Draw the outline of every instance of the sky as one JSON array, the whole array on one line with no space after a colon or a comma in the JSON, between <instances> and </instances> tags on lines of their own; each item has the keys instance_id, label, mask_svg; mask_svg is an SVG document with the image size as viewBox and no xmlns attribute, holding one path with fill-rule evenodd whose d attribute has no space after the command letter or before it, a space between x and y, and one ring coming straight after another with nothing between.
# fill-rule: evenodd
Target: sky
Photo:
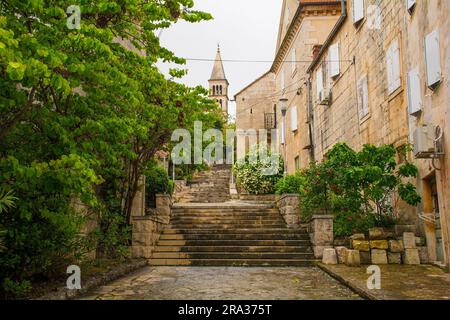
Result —
<instances>
[{"instance_id":1,"label":"sky","mask_svg":"<svg viewBox=\"0 0 450 320\"><path fill-rule=\"evenodd\" d=\"M206 22L195 23L179 22L162 32L160 39L162 45L175 53L178 57L201 59L214 59L219 43L223 60L255 60L272 61L274 57L282 4L282 0L195 0L195 9L211 13L214 19ZM247 63L224 62L224 69L230 85L229 90L229 98L234 100L234 95L257 78L269 70L271 63ZM195 61L188 61L187 65L182 68L188 68L188 75L179 81L191 86L202 85L208 88L208 83L213 67L213 62ZM235 103L230 101L229 110L230 115L235 115ZM164 64L158 65L165 74L171 66Z\"/></svg>"}]
</instances>

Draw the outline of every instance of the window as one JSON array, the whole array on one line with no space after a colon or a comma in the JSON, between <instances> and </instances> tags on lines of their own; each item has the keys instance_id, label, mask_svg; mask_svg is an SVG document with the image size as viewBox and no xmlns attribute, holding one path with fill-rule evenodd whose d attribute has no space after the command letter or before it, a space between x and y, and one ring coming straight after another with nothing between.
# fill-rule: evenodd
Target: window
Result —
<instances>
[{"instance_id":1,"label":"window","mask_svg":"<svg viewBox=\"0 0 450 320\"><path fill-rule=\"evenodd\" d=\"M427 75L427 86L433 89L440 83L441 79L440 55L439 40L439 34L437 29L429 34L425 38L425 52Z\"/></svg>"},{"instance_id":2,"label":"window","mask_svg":"<svg viewBox=\"0 0 450 320\"><path fill-rule=\"evenodd\" d=\"M396 89L400 87L401 83L400 72L400 58L398 42L394 41L388 49L386 53L387 72L388 86L388 92L389 94L393 93Z\"/></svg>"},{"instance_id":3,"label":"window","mask_svg":"<svg viewBox=\"0 0 450 320\"><path fill-rule=\"evenodd\" d=\"M300 170L300 157L298 156L296 157L295 158L295 170L298 171Z\"/></svg>"},{"instance_id":4,"label":"window","mask_svg":"<svg viewBox=\"0 0 450 320\"><path fill-rule=\"evenodd\" d=\"M329 48L329 69L330 77L334 78L335 77L339 75L340 71L340 64L339 59L340 61L339 52L339 43L338 43L331 45Z\"/></svg>"},{"instance_id":5,"label":"window","mask_svg":"<svg viewBox=\"0 0 450 320\"><path fill-rule=\"evenodd\" d=\"M355 24L363 20L365 14L364 9L364 0L353 0L352 3L353 11L352 9L353 17L353 23Z\"/></svg>"},{"instance_id":6,"label":"window","mask_svg":"<svg viewBox=\"0 0 450 320\"><path fill-rule=\"evenodd\" d=\"M357 86L357 92L358 106L360 118L360 120L367 116L369 113L369 109L368 88L368 81L367 76L364 76L358 81Z\"/></svg>"},{"instance_id":7,"label":"window","mask_svg":"<svg viewBox=\"0 0 450 320\"><path fill-rule=\"evenodd\" d=\"M406 4L408 12L411 14L413 13L416 3L416 0L406 0Z\"/></svg>"},{"instance_id":8,"label":"window","mask_svg":"<svg viewBox=\"0 0 450 320\"><path fill-rule=\"evenodd\" d=\"M292 108L291 106L290 113L291 127L291 131L293 132L297 131L298 127L297 122L298 122L297 115L297 108L298 107L294 106Z\"/></svg>"},{"instance_id":9,"label":"window","mask_svg":"<svg viewBox=\"0 0 450 320\"><path fill-rule=\"evenodd\" d=\"M417 114L422 108L421 85L420 79L419 68L417 67L408 72L408 89L409 109L409 113L413 115Z\"/></svg>"},{"instance_id":10,"label":"window","mask_svg":"<svg viewBox=\"0 0 450 320\"><path fill-rule=\"evenodd\" d=\"M295 73L296 69L296 48L293 48L292 53L292 73Z\"/></svg>"},{"instance_id":11,"label":"window","mask_svg":"<svg viewBox=\"0 0 450 320\"><path fill-rule=\"evenodd\" d=\"M220 86L220 95L224 94L223 93L223 89L221 84Z\"/></svg>"}]
</instances>

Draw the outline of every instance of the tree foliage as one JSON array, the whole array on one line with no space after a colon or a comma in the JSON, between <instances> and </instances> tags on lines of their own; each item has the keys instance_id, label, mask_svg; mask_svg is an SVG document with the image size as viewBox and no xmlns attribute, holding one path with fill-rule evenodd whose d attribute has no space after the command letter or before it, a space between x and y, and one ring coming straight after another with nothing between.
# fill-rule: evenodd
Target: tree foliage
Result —
<instances>
[{"instance_id":1,"label":"tree foliage","mask_svg":"<svg viewBox=\"0 0 450 320\"><path fill-rule=\"evenodd\" d=\"M0 186L15 191L17 207L0 216L0 222L8 231L5 238L7 250L0 260L0 277L9 283L53 269L59 257L71 256L79 247L78 231L81 222L70 209L72 199L79 198L87 205L100 208L108 222L119 220L126 225L130 222L132 201L138 189L138 182L148 163L159 149L167 147L173 130L179 127L190 127L197 118L212 122L222 121L223 117L218 107L207 96L207 91L201 87L190 88L173 80L185 74L184 70L171 70L172 79L167 79L156 67L157 60L182 64L186 62L161 46L157 34L161 30L180 20L196 22L212 18L209 14L193 10L193 0L67 0L53 1L29 0L3 0L0 6ZM81 10L81 29L67 28L67 7L77 4ZM121 219L110 218L110 214L120 215Z\"/></svg>"}]
</instances>

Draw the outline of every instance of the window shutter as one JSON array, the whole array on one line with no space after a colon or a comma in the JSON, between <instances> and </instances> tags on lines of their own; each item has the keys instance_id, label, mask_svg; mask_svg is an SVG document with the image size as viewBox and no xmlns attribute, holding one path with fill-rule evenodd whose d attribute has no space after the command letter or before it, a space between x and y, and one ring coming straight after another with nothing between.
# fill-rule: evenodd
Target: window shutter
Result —
<instances>
[{"instance_id":1,"label":"window shutter","mask_svg":"<svg viewBox=\"0 0 450 320\"><path fill-rule=\"evenodd\" d=\"M364 118L369 112L369 107L368 102L369 104L368 93L368 81L367 76L364 76L358 81L357 86L357 91L358 105L360 117L360 119Z\"/></svg>"},{"instance_id":2,"label":"window shutter","mask_svg":"<svg viewBox=\"0 0 450 320\"><path fill-rule=\"evenodd\" d=\"M297 123L297 108L298 107L295 106L291 107L290 117L291 121L291 131L297 131L298 128Z\"/></svg>"},{"instance_id":3,"label":"window shutter","mask_svg":"<svg viewBox=\"0 0 450 320\"><path fill-rule=\"evenodd\" d=\"M284 70L282 70L281 75L281 80L280 78L281 86L281 90L284 91L285 89L285 74Z\"/></svg>"},{"instance_id":4,"label":"window shutter","mask_svg":"<svg viewBox=\"0 0 450 320\"><path fill-rule=\"evenodd\" d=\"M323 74L322 65L316 72L316 82L317 94L317 98L319 97L319 93L323 90Z\"/></svg>"},{"instance_id":5,"label":"window shutter","mask_svg":"<svg viewBox=\"0 0 450 320\"><path fill-rule=\"evenodd\" d=\"M416 4L416 0L406 0L406 3L407 9L410 14L412 13L414 8Z\"/></svg>"},{"instance_id":6,"label":"window shutter","mask_svg":"<svg viewBox=\"0 0 450 320\"><path fill-rule=\"evenodd\" d=\"M425 51L427 74L427 83L428 87L432 88L436 85L441 81L440 53L439 48L439 34L437 29L429 34L425 38Z\"/></svg>"},{"instance_id":7,"label":"window shutter","mask_svg":"<svg viewBox=\"0 0 450 320\"><path fill-rule=\"evenodd\" d=\"M394 41L388 49L386 53L387 74L388 78L388 93L390 94L400 87L401 82L400 73L400 56L399 49L397 41Z\"/></svg>"},{"instance_id":8,"label":"window shutter","mask_svg":"<svg viewBox=\"0 0 450 320\"><path fill-rule=\"evenodd\" d=\"M364 18L364 0L354 0L352 1L353 13L353 22L354 24L360 21Z\"/></svg>"},{"instance_id":9,"label":"window shutter","mask_svg":"<svg viewBox=\"0 0 450 320\"><path fill-rule=\"evenodd\" d=\"M417 67L409 71L408 76L408 88L409 108L409 112L413 115L421 111L422 107L421 86L419 68Z\"/></svg>"},{"instance_id":10,"label":"window shutter","mask_svg":"<svg viewBox=\"0 0 450 320\"><path fill-rule=\"evenodd\" d=\"M337 43L330 46L329 51L329 69L330 77L334 77L338 76L340 72L339 51L339 43Z\"/></svg>"}]
</instances>

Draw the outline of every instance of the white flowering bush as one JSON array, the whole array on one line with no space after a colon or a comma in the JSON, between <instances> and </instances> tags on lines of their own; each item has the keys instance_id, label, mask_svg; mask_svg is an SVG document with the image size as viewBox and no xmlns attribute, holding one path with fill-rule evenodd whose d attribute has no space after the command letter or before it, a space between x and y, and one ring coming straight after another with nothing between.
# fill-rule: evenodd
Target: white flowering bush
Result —
<instances>
[{"instance_id":1,"label":"white flowering bush","mask_svg":"<svg viewBox=\"0 0 450 320\"><path fill-rule=\"evenodd\" d=\"M278 180L283 177L283 161L279 154L272 154L265 145L255 145L246 155L244 159L239 161L234 165L233 170L237 180L238 185L250 194L270 194L275 193L275 187Z\"/></svg>"}]
</instances>

